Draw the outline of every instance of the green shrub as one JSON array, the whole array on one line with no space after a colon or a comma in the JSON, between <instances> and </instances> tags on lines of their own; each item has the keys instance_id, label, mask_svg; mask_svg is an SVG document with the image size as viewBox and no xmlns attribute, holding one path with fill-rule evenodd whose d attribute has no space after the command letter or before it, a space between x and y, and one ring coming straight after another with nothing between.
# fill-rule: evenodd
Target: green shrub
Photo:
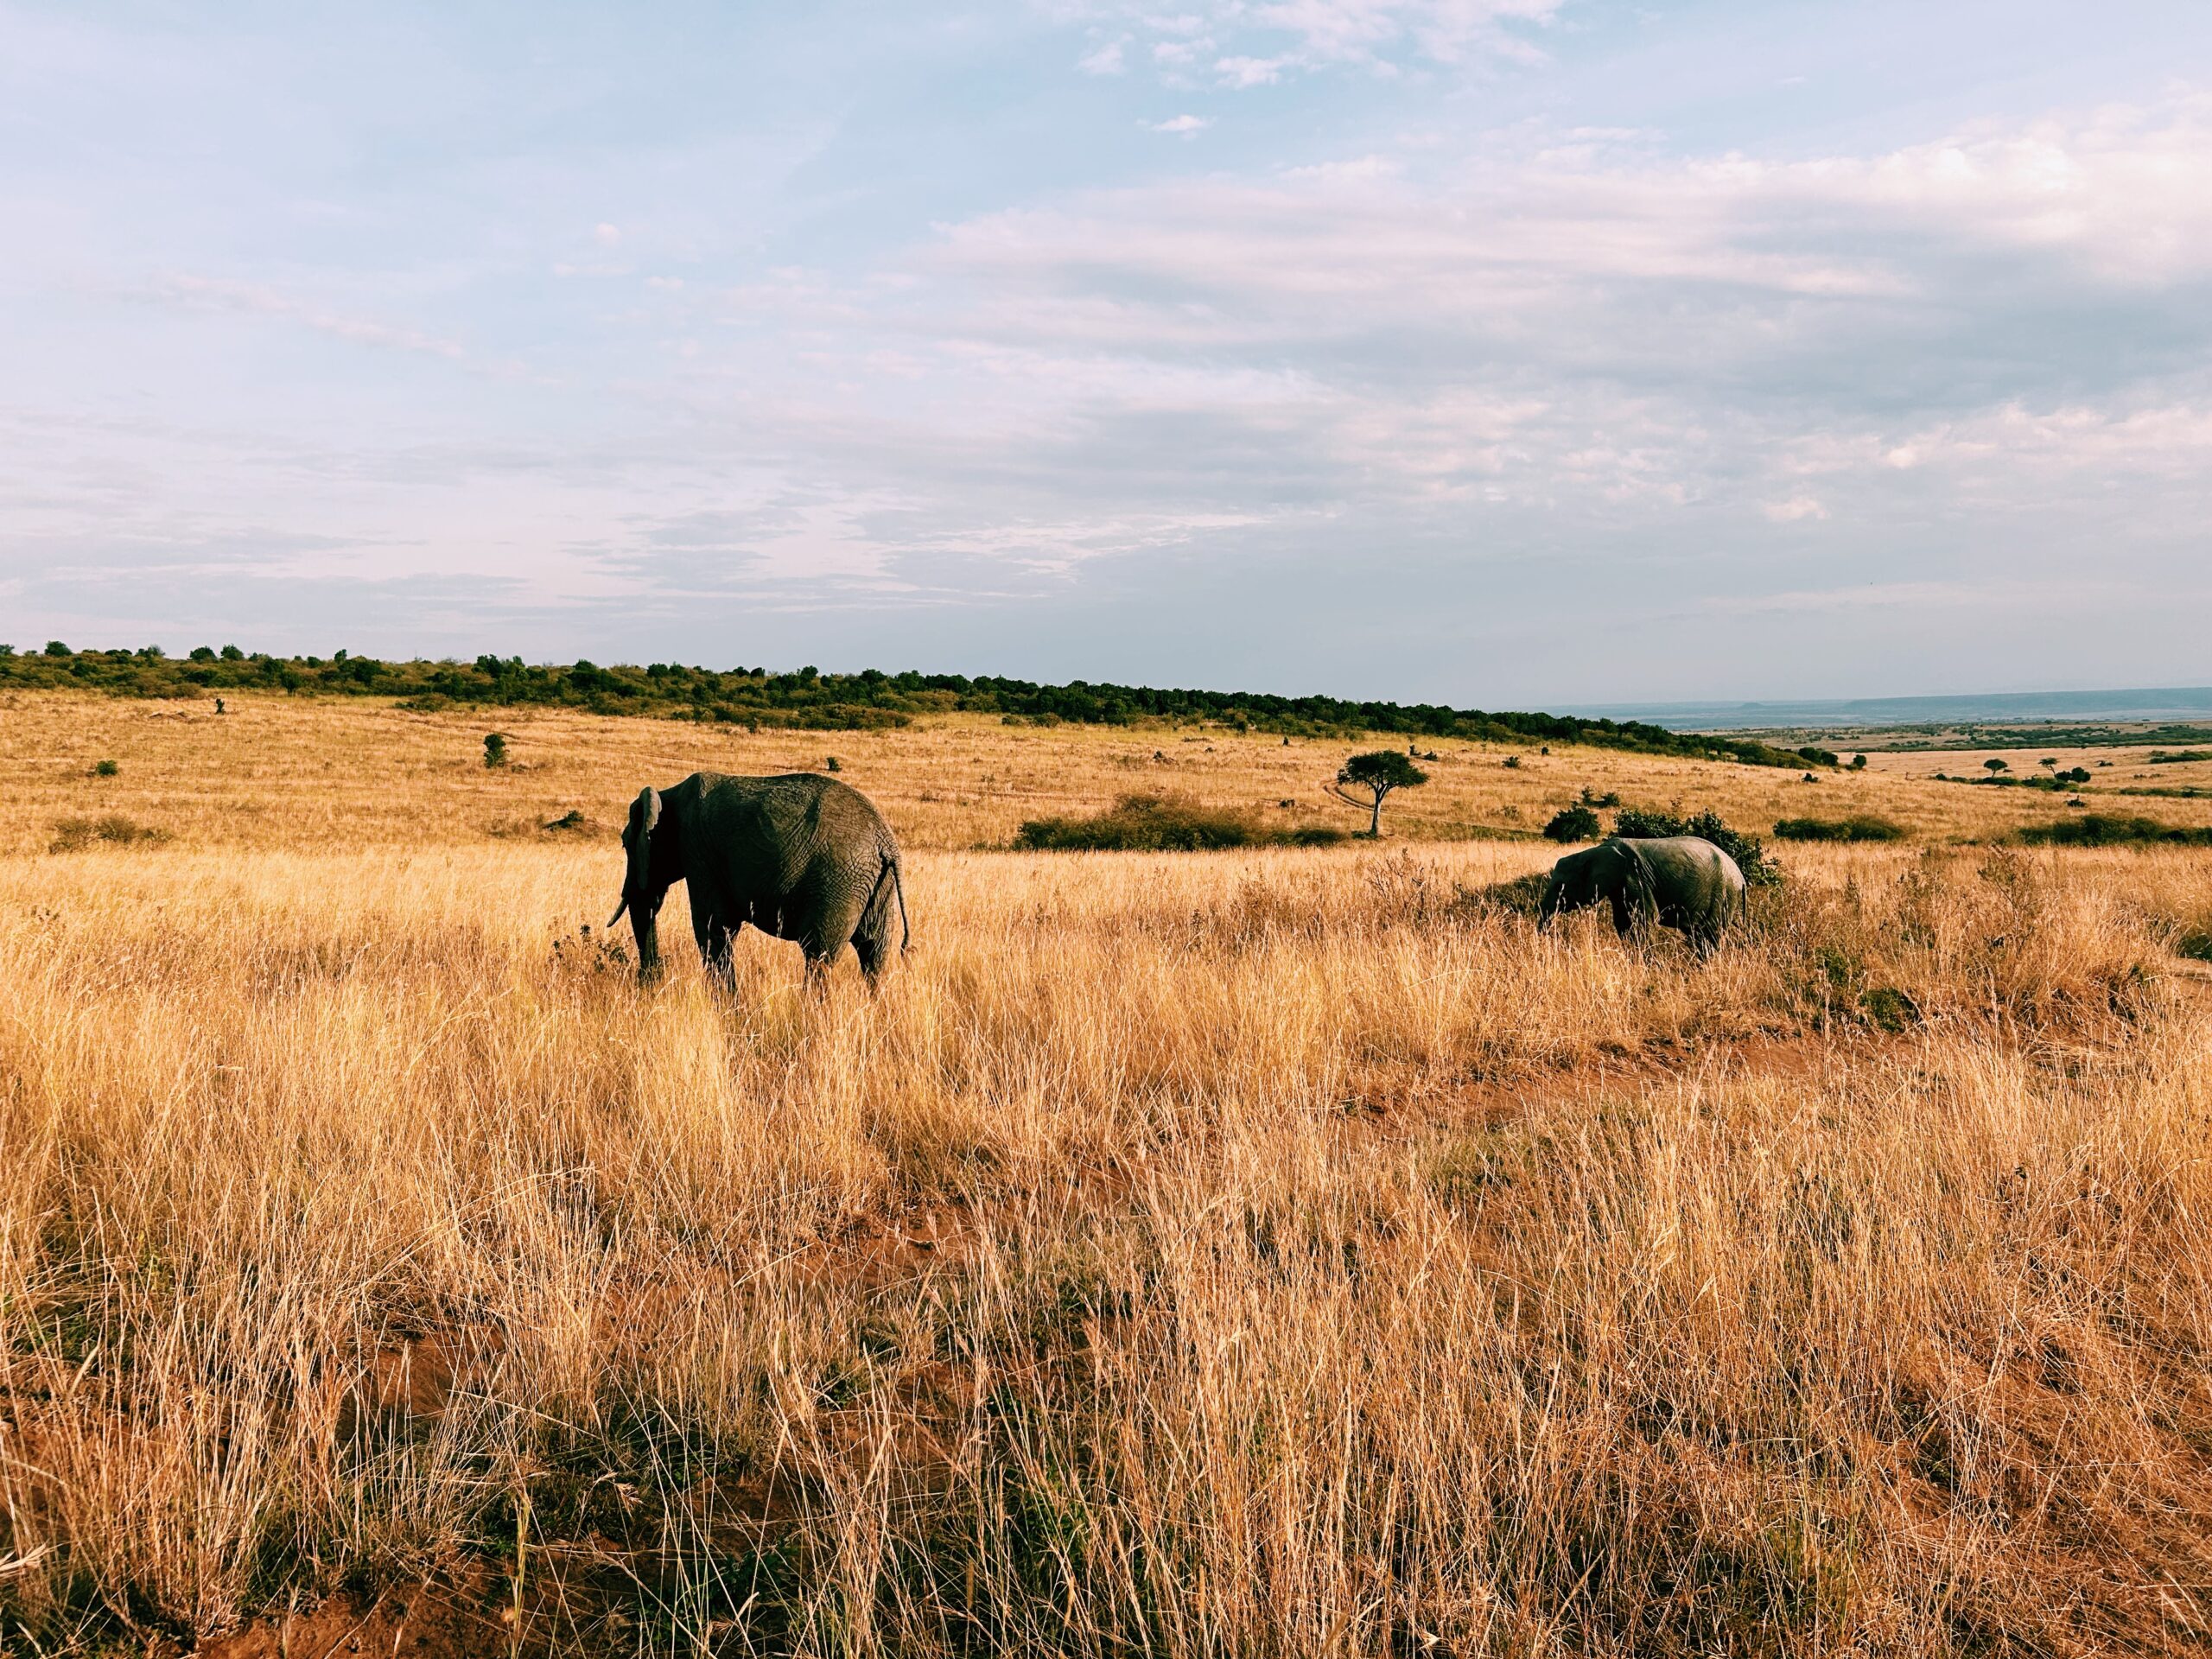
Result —
<instances>
[{"instance_id":1,"label":"green shrub","mask_svg":"<svg viewBox=\"0 0 2212 1659\"><path fill-rule=\"evenodd\" d=\"M96 819L77 817L63 818L55 824L56 834L49 845L49 852L58 854L79 851L100 842L117 846L148 846L162 844L172 839L169 830L141 824L123 815L106 815Z\"/></svg>"},{"instance_id":2,"label":"green shrub","mask_svg":"<svg viewBox=\"0 0 2212 1659\"><path fill-rule=\"evenodd\" d=\"M2018 839L2030 845L2109 846L2156 844L2212 846L2212 830L2174 827L2148 817L2084 812L2082 816L2021 829Z\"/></svg>"},{"instance_id":3,"label":"green shrub","mask_svg":"<svg viewBox=\"0 0 2212 1659\"><path fill-rule=\"evenodd\" d=\"M1732 829L1709 809L1687 818L1659 810L1623 807L1618 814L1613 834L1630 839L1692 836L1707 840L1730 855L1741 870L1748 885L1757 887L1779 884L1782 874L1768 859L1760 838Z\"/></svg>"},{"instance_id":4,"label":"green shrub","mask_svg":"<svg viewBox=\"0 0 2212 1659\"><path fill-rule=\"evenodd\" d=\"M1236 810L1209 807L1179 795L1134 794L1122 796L1112 807L1089 817L1056 817L1027 821L1021 825L1014 845L1027 850L1206 850L1263 845L1328 845L1348 840L1347 832L1327 826L1274 827Z\"/></svg>"},{"instance_id":5,"label":"green shrub","mask_svg":"<svg viewBox=\"0 0 2212 1659\"><path fill-rule=\"evenodd\" d=\"M2148 764L2158 765L2189 763L2212 760L2212 750L2198 749L2186 749L2179 751L2155 750L2147 756Z\"/></svg>"},{"instance_id":6,"label":"green shrub","mask_svg":"<svg viewBox=\"0 0 2212 1659\"><path fill-rule=\"evenodd\" d=\"M1563 843L1593 841L1602 835L1602 823L1590 806L1578 803L1561 810L1545 824L1541 832L1547 839Z\"/></svg>"},{"instance_id":7,"label":"green shrub","mask_svg":"<svg viewBox=\"0 0 2212 1659\"><path fill-rule=\"evenodd\" d=\"M506 766L509 760L506 739L504 734L495 732L486 735L483 741L483 765L487 768L498 768Z\"/></svg>"},{"instance_id":8,"label":"green shrub","mask_svg":"<svg viewBox=\"0 0 2212 1659\"><path fill-rule=\"evenodd\" d=\"M119 763L112 759L105 759L97 762L92 769L92 774L99 777L108 778L118 776L120 771Z\"/></svg>"},{"instance_id":9,"label":"green shrub","mask_svg":"<svg viewBox=\"0 0 2212 1659\"><path fill-rule=\"evenodd\" d=\"M1774 825L1774 834L1778 839L1807 842L1896 842L1907 838L1905 828L1886 818L1869 814L1832 819L1801 817L1781 820Z\"/></svg>"}]
</instances>

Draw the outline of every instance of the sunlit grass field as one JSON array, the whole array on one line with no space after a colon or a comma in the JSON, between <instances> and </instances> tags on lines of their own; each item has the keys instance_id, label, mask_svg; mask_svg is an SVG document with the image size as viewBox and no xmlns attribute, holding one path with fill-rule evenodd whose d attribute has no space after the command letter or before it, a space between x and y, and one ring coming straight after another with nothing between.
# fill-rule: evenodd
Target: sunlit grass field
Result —
<instances>
[{"instance_id":1,"label":"sunlit grass field","mask_svg":"<svg viewBox=\"0 0 2212 1659\"><path fill-rule=\"evenodd\" d=\"M1147 789L1356 828L1319 791L1349 747L1214 731L1009 728L970 719L883 734L760 734L573 715L500 716L515 765L482 766L483 721L257 698L210 709L25 696L0 719L0 1649L13 1652L1274 1655L2185 1652L2212 1645L2212 854L2018 849L1998 843L2063 801L1871 770L1849 777L1440 743L1431 785L1391 799L1382 844L1189 855L1001 852L1022 819ZM673 925L670 982L642 994L602 924L620 882L614 826L641 783L823 764L834 753L906 841L915 949L877 995L848 963L810 1000L791 947L747 935L732 1000L709 994ZM1777 847L1787 880L1710 962L1592 924L1538 935L1513 884L1557 853L1529 832L1584 786L1765 830L1777 816L1879 811L1914 831L1895 847ZM169 839L49 854L60 819L122 814ZM2212 822L2212 802L2141 802L2176 824Z\"/></svg>"}]
</instances>

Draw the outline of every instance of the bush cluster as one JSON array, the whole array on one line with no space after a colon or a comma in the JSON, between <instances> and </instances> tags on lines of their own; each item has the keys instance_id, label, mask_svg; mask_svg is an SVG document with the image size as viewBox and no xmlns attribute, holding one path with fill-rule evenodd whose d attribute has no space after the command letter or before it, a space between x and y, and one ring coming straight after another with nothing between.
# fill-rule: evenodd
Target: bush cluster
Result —
<instances>
[{"instance_id":1,"label":"bush cluster","mask_svg":"<svg viewBox=\"0 0 2212 1659\"><path fill-rule=\"evenodd\" d=\"M1569 843L1598 840L1603 833L1602 822L1591 806L1578 802L1561 810L1545 824L1541 832L1546 838L1558 842Z\"/></svg>"},{"instance_id":2,"label":"bush cluster","mask_svg":"<svg viewBox=\"0 0 2212 1659\"><path fill-rule=\"evenodd\" d=\"M54 837L49 844L49 852L59 854L82 850L99 842L118 846L157 845L173 839L169 831L153 826L143 825L124 815L113 814L97 817L67 817L56 823Z\"/></svg>"},{"instance_id":3,"label":"bush cluster","mask_svg":"<svg viewBox=\"0 0 2212 1659\"><path fill-rule=\"evenodd\" d=\"M2159 844L2212 846L2212 828L2186 828L2172 826L2146 817L2116 814L2087 813L2081 816L2025 828L2018 832L2020 842L2033 845L2106 846Z\"/></svg>"},{"instance_id":4,"label":"bush cluster","mask_svg":"<svg viewBox=\"0 0 2212 1659\"><path fill-rule=\"evenodd\" d=\"M1112 807L1090 817L1053 817L1024 822L1014 843L1017 849L1033 850L1208 850L1265 845L1329 845L1346 841L1347 832L1330 826L1274 826L1236 810L1206 806L1183 797L1161 794L1132 794L1121 797Z\"/></svg>"},{"instance_id":5,"label":"bush cluster","mask_svg":"<svg viewBox=\"0 0 2212 1659\"><path fill-rule=\"evenodd\" d=\"M1830 819L1800 817L1783 819L1774 825L1774 834L1778 839L1807 842L1897 842L1907 838L1905 828L1891 820L1876 815L1864 814Z\"/></svg>"},{"instance_id":6,"label":"bush cluster","mask_svg":"<svg viewBox=\"0 0 2212 1659\"><path fill-rule=\"evenodd\" d=\"M1707 840L1730 855L1740 868L1748 885L1757 887L1779 884L1782 873L1767 857L1763 842L1758 836L1735 830L1710 809L1687 817L1659 810L1624 807L1618 812L1613 834L1628 839L1692 836Z\"/></svg>"}]
</instances>

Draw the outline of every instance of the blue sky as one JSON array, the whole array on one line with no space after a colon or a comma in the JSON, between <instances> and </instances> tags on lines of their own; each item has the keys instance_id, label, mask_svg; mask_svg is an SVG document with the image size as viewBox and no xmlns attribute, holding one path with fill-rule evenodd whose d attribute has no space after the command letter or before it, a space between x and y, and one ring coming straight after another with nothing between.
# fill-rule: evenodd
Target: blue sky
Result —
<instances>
[{"instance_id":1,"label":"blue sky","mask_svg":"<svg viewBox=\"0 0 2212 1659\"><path fill-rule=\"evenodd\" d=\"M2199 1L1195 0L1161 8L1095 0L937 5L0 4L0 639L100 644L901 668L1389 696L1497 707L1682 697L1847 696L2206 681L2212 664L2212 9Z\"/></svg>"}]
</instances>

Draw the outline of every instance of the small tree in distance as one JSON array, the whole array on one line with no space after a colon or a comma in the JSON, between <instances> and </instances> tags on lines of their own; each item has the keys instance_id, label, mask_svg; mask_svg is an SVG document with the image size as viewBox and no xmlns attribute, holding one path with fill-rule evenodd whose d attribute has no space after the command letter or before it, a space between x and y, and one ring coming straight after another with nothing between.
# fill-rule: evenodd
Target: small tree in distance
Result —
<instances>
[{"instance_id":1,"label":"small tree in distance","mask_svg":"<svg viewBox=\"0 0 2212 1659\"><path fill-rule=\"evenodd\" d=\"M1985 767L1993 777L2010 770L2008 763L2000 758L1993 757L1985 760L1983 764Z\"/></svg>"},{"instance_id":2,"label":"small tree in distance","mask_svg":"<svg viewBox=\"0 0 2212 1659\"><path fill-rule=\"evenodd\" d=\"M1386 796L1400 788L1421 786L1428 780L1427 773L1415 766L1408 756L1395 750L1367 752L1350 758L1340 770L1329 792L1348 805L1370 811L1370 838L1380 838L1380 811ZM1344 791L1350 789L1364 790L1371 798L1371 801L1361 801Z\"/></svg>"}]
</instances>

